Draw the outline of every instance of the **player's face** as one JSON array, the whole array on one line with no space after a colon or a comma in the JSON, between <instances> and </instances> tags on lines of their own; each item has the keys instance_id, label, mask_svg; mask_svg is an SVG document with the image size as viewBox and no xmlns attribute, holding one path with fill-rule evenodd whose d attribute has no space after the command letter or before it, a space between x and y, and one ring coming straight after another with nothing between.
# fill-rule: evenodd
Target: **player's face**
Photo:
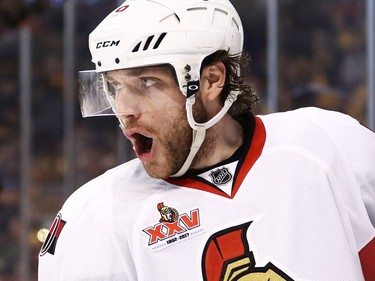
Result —
<instances>
[{"instance_id":1,"label":"player's face","mask_svg":"<svg viewBox=\"0 0 375 281\"><path fill-rule=\"evenodd\" d=\"M126 112L123 114L116 114L124 126L124 134L133 144L137 157L142 161L146 170L152 177L159 178L165 178L170 176L177 172L184 162L189 152L192 139L192 131L186 119L185 106L186 99L183 95L178 87L171 69L165 66L160 66L156 67L149 67L137 69L112 71L107 74L107 78L110 84L118 87L121 91L116 101L118 107L117 112Z\"/></svg>"}]
</instances>

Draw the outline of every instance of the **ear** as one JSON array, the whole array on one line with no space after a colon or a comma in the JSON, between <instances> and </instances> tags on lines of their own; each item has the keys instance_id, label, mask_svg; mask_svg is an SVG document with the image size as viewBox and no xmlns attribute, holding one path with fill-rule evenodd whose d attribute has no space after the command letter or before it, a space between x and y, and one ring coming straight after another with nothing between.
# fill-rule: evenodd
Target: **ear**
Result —
<instances>
[{"instance_id":1,"label":"ear","mask_svg":"<svg viewBox=\"0 0 375 281\"><path fill-rule=\"evenodd\" d=\"M202 100L204 104L207 108L212 101L217 100L220 105L220 100L219 96L225 83L226 74L226 70L225 66L223 62L218 62L214 64L207 66L203 69L201 77L200 94Z\"/></svg>"}]
</instances>

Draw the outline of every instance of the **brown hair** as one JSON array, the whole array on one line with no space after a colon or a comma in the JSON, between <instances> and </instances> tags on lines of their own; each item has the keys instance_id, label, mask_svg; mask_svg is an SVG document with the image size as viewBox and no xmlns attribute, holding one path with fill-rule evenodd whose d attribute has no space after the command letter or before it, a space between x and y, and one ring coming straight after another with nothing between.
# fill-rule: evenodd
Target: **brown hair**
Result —
<instances>
[{"instance_id":1,"label":"brown hair","mask_svg":"<svg viewBox=\"0 0 375 281\"><path fill-rule=\"evenodd\" d=\"M237 98L237 99L230 108L228 112L234 119L238 119L242 115L251 111L259 101L259 99L252 87L245 79L248 76L250 68L250 57L247 52L244 51L235 55L229 55L228 51L220 50L208 56L203 60L201 70L205 67L220 61L223 62L226 68L226 81L221 93L221 101L223 105L229 93L233 91L239 91L240 93Z\"/></svg>"}]
</instances>

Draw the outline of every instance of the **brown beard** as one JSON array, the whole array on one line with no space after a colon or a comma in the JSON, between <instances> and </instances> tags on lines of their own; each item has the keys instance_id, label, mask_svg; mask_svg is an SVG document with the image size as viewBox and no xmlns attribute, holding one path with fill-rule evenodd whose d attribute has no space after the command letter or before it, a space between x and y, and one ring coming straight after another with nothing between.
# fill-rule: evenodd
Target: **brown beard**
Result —
<instances>
[{"instance_id":1,"label":"brown beard","mask_svg":"<svg viewBox=\"0 0 375 281\"><path fill-rule=\"evenodd\" d=\"M192 164L191 163L191 168L193 168L200 165L201 161L206 159L208 158L210 154L214 153L214 148L216 145L217 139L218 137L216 133L210 128L206 130L206 135L204 140L198 152L194 158ZM196 122L200 123L207 122L208 120L207 113L202 101L201 100L199 96L198 97L195 103L193 112Z\"/></svg>"},{"instance_id":2,"label":"brown beard","mask_svg":"<svg viewBox=\"0 0 375 281\"><path fill-rule=\"evenodd\" d=\"M158 143L158 158L153 161L143 163L145 169L150 176L156 178L167 178L179 171L189 154L192 141L192 129L188 123L184 108L176 107L161 113L167 116L166 120L170 120L168 125L161 131L154 130L157 139L153 140ZM191 166L193 167L199 164L202 160L207 158L213 152L217 138L217 135L209 128L206 133L205 139L200 149L194 159ZM205 122L207 118L206 112L202 102L198 98L194 107L194 117L197 122Z\"/></svg>"},{"instance_id":3,"label":"brown beard","mask_svg":"<svg viewBox=\"0 0 375 281\"><path fill-rule=\"evenodd\" d=\"M184 108L173 108L161 113L167 116L163 130L160 131L154 130L157 137L154 141L157 142L158 147L157 158L153 161L143 163L145 169L150 176L156 178L166 178L176 173L183 164L189 153L192 139L192 131L187 121Z\"/></svg>"}]
</instances>

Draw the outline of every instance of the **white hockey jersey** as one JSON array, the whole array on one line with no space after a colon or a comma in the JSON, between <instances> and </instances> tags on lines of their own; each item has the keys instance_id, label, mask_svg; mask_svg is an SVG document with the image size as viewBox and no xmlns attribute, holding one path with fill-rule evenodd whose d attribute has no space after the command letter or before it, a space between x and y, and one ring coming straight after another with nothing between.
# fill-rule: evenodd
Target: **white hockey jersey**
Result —
<instances>
[{"instance_id":1,"label":"white hockey jersey","mask_svg":"<svg viewBox=\"0 0 375 281\"><path fill-rule=\"evenodd\" d=\"M336 280L345 281L365 280L362 268L373 274L375 265L375 134L347 115L313 108L306 108L293 111L253 117L244 121L248 138L242 147L233 157L209 169L191 172L183 177L161 180L150 178L137 158L107 172L78 189L66 202L56 217L39 257L39 281L81 281L170 280L176 281L283 280Z\"/></svg>"}]
</instances>

